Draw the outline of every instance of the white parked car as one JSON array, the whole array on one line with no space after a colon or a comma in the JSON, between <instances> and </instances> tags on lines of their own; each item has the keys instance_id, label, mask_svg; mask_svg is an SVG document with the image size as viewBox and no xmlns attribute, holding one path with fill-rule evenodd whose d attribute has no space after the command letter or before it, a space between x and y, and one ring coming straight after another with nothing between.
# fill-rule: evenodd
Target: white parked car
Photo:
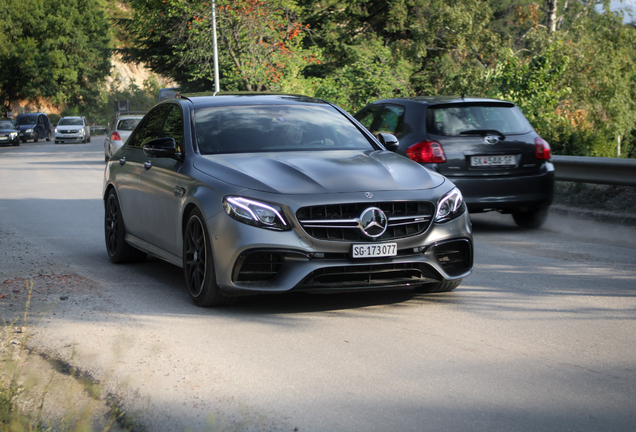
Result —
<instances>
[{"instance_id":1,"label":"white parked car","mask_svg":"<svg viewBox=\"0 0 636 432\"><path fill-rule=\"evenodd\" d=\"M86 143L91 141L90 127L85 117L79 116L66 116L68 117L63 117L59 120L55 129L55 143L78 142Z\"/></svg>"},{"instance_id":2,"label":"white parked car","mask_svg":"<svg viewBox=\"0 0 636 432\"><path fill-rule=\"evenodd\" d=\"M108 161L113 154L120 148L121 148L137 125L143 118L143 114L128 114L118 116L115 121L113 127L104 141L104 145L105 161Z\"/></svg>"}]
</instances>

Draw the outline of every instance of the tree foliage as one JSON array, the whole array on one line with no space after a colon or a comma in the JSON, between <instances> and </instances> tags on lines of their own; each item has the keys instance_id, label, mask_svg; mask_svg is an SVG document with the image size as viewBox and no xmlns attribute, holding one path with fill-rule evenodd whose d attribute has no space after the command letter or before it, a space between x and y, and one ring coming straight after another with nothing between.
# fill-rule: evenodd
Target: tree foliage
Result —
<instances>
[{"instance_id":1,"label":"tree foliage","mask_svg":"<svg viewBox=\"0 0 636 432\"><path fill-rule=\"evenodd\" d=\"M99 87L110 70L108 50L110 45L109 26L100 0L1 0L0 5L0 101L3 111L8 110L10 101L21 99L47 98L54 104L70 103L83 106L93 103L99 93Z\"/></svg>"}]
</instances>

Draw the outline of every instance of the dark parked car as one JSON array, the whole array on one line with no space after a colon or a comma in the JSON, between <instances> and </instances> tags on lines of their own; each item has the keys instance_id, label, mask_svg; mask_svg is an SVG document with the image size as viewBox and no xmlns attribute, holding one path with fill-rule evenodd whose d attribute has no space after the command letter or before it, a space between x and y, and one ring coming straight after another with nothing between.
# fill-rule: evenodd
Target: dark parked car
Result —
<instances>
[{"instance_id":1,"label":"dark parked car","mask_svg":"<svg viewBox=\"0 0 636 432\"><path fill-rule=\"evenodd\" d=\"M511 213L518 226L526 228L538 228L544 223L553 198L554 172L549 144L537 134L520 110L513 103L489 99L449 97L417 97L413 98L380 100L367 106L354 115L372 133L386 132L394 134L399 140L399 148L397 152L449 178L461 191L470 212L498 211L506 214Z\"/></svg>"},{"instance_id":2,"label":"dark parked car","mask_svg":"<svg viewBox=\"0 0 636 432\"><path fill-rule=\"evenodd\" d=\"M13 122L9 120L0 119L0 144L4 145L6 144L15 146L19 146L20 144L19 132L16 128Z\"/></svg>"},{"instance_id":3,"label":"dark parked car","mask_svg":"<svg viewBox=\"0 0 636 432\"><path fill-rule=\"evenodd\" d=\"M20 138L23 143L31 139L36 143L40 138L44 138L49 142L51 138L51 130L49 118L45 113L29 113L17 115L16 123L19 130Z\"/></svg>"},{"instance_id":4,"label":"dark parked car","mask_svg":"<svg viewBox=\"0 0 636 432\"><path fill-rule=\"evenodd\" d=\"M105 206L105 241L109 258L116 263L143 260L148 253L183 268L188 293L198 306L230 304L236 295L292 291L326 292L336 290L415 289L421 292L451 291L471 272L473 253L471 225L460 191L444 177L382 147L396 145L395 136L380 133L378 141L342 109L318 99L287 95L227 95L181 97L160 102L145 116L125 144L111 158L106 167L103 195Z\"/></svg>"}]
</instances>

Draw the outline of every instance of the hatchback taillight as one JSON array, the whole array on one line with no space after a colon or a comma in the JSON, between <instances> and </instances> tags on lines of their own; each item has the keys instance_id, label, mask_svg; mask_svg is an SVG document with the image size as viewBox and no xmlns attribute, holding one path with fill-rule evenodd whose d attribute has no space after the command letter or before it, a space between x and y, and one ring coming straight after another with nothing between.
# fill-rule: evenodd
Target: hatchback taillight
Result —
<instances>
[{"instance_id":1,"label":"hatchback taillight","mask_svg":"<svg viewBox=\"0 0 636 432\"><path fill-rule=\"evenodd\" d=\"M537 160L550 160L552 155L550 146L547 141L541 138L535 138L535 152Z\"/></svg>"},{"instance_id":2,"label":"hatchback taillight","mask_svg":"<svg viewBox=\"0 0 636 432\"><path fill-rule=\"evenodd\" d=\"M407 156L412 160L421 163L442 163L447 161L441 144L435 141L430 141L426 140L415 144L409 147L406 151Z\"/></svg>"},{"instance_id":3,"label":"hatchback taillight","mask_svg":"<svg viewBox=\"0 0 636 432\"><path fill-rule=\"evenodd\" d=\"M117 131L114 131L111 136L111 140L114 141L121 141L121 138Z\"/></svg>"}]
</instances>

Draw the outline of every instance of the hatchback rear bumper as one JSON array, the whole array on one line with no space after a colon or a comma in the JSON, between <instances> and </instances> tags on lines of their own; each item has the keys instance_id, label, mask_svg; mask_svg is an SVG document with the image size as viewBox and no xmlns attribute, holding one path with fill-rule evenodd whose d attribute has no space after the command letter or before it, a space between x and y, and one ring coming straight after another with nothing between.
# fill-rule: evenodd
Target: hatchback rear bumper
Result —
<instances>
[{"instance_id":1,"label":"hatchback rear bumper","mask_svg":"<svg viewBox=\"0 0 636 432\"><path fill-rule=\"evenodd\" d=\"M552 164L545 164L550 166L543 172L536 175L489 177L484 178L474 177L447 177L459 188L463 195L469 211L475 213L495 210L504 213L510 213L514 211L536 209L548 207L553 202L555 176Z\"/></svg>"}]
</instances>

